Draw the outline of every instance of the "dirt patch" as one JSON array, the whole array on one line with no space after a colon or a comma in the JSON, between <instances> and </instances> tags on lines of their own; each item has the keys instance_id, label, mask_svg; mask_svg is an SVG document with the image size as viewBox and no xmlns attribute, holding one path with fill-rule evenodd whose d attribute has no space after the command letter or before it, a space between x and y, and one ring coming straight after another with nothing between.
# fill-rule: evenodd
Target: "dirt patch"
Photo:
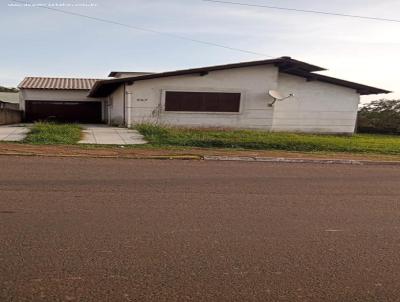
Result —
<instances>
[{"instance_id":1,"label":"dirt patch","mask_svg":"<svg viewBox=\"0 0 400 302\"><path fill-rule=\"evenodd\" d=\"M218 149L195 148L185 149L160 149L141 147L131 148L127 147L123 148L119 147L96 147L53 145L32 145L11 143L0 144L0 155L15 155L38 156L55 156L78 157L105 157L128 158L150 158L179 157L190 158L190 156L197 158L203 156L224 156L247 157L267 157L290 158L323 159L363 160L384 161L400 161L400 155L386 155L364 154L330 153L313 153L295 152L273 151L236 150Z\"/></svg>"}]
</instances>

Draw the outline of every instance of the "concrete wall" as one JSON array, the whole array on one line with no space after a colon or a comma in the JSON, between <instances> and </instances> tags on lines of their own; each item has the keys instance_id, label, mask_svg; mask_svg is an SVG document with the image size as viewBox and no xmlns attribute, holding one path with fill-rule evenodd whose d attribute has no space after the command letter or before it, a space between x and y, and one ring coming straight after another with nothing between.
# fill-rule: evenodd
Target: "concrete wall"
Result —
<instances>
[{"instance_id":1,"label":"concrete wall","mask_svg":"<svg viewBox=\"0 0 400 302\"><path fill-rule=\"evenodd\" d=\"M107 113L106 102L104 99L88 98L87 96L89 92L88 90L70 90L32 89L20 89L20 110L25 111L25 101L29 100L34 101L71 101L75 102L94 101L102 101L103 105L103 119L105 122L108 118Z\"/></svg>"},{"instance_id":2,"label":"concrete wall","mask_svg":"<svg viewBox=\"0 0 400 302\"><path fill-rule=\"evenodd\" d=\"M290 75L280 72L278 89L282 94L287 95L294 92L294 97L281 102L277 102L274 106L274 115L272 131L286 131L324 133L352 133L354 132L357 115L358 105L360 101L360 97L358 93L352 89L316 81L307 82L304 78Z\"/></svg>"},{"instance_id":3,"label":"concrete wall","mask_svg":"<svg viewBox=\"0 0 400 302\"><path fill-rule=\"evenodd\" d=\"M130 109L133 124L143 122L160 122L165 124L176 125L202 127L253 128L269 130L272 126L273 108L267 107L270 100L267 95L268 89L277 89L278 69L272 66L256 66L211 72L203 77L198 74L162 78L136 82L130 86L126 86L126 92L132 94L132 105ZM241 108L240 113L215 113L183 112L164 112L164 96L166 90L182 91L237 92L242 93ZM114 106L117 101L121 103L121 97L116 97L121 92L117 91L113 94Z\"/></svg>"},{"instance_id":4,"label":"concrete wall","mask_svg":"<svg viewBox=\"0 0 400 302\"><path fill-rule=\"evenodd\" d=\"M20 109L25 111L25 100L50 101L95 101L98 99L88 98L87 96L89 92L88 90L61 90L39 89L21 89L20 94Z\"/></svg>"},{"instance_id":5,"label":"concrete wall","mask_svg":"<svg viewBox=\"0 0 400 302\"><path fill-rule=\"evenodd\" d=\"M19 103L12 103L4 102L0 101L0 109L4 109L17 110L18 112L19 108Z\"/></svg>"},{"instance_id":6,"label":"concrete wall","mask_svg":"<svg viewBox=\"0 0 400 302\"><path fill-rule=\"evenodd\" d=\"M0 109L0 125L16 124L21 122L22 118L22 112L18 110L6 109Z\"/></svg>"},{"instance_id":7,"label":"concrete wall","mask_svg":"<svg viewBox=\"0 0 400 302\"><path fill-rule=\"evenodd\" d=\"M124 85L121 85L108 99L107 106L108 108L109 124L116 125L123 125L124 123Z\"/></svg>"}]
</instances>

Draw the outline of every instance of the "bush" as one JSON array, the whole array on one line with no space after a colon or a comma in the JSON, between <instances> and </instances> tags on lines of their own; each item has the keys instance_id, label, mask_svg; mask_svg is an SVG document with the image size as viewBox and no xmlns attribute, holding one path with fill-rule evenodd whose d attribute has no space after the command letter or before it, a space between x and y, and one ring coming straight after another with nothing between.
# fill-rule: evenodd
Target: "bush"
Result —
<instances>
[{"instance_id":1,"label":"bush","mask_svg":"<svg viewBox=\"0 0 400 302\"><path fill-rule=\"evenodd\" d=\"M392 134L400 135L400 100L386 100L382 100L374 101L364 106L359 110L358 117L357 129L359 133L369 133Z\"/></svg>"}]
</instances>

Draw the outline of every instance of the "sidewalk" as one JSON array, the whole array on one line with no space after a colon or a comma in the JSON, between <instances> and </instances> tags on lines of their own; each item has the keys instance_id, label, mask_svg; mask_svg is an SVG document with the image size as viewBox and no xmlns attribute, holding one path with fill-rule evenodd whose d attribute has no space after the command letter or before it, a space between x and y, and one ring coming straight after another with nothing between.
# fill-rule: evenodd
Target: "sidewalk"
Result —
<instances>
[{"instance_id":1,"label":"sidewalk","mask_svg":"<svg viewBox=\"0 0 400 302\"><path fill-rule=\"evenodd\" d=\"M138 131L130 129L124 128L112 127L104 125L82 125L83 129L83 139L78 143L83 144L111 145L138 145L147 143L142 135Z\"/></svg>"},{"instance_id":2,"label":"sidewalk","mask_svg":"<svg viewBox=\"0 0 400 302\"><path fill-rule=\"evenodd\" d=\"M26 127L23 125L18 124L16 125L1 125L0 128L0 141L15 142L21 141L25 138L29 131L28 127Z\"/></svg>"}]
</instances>

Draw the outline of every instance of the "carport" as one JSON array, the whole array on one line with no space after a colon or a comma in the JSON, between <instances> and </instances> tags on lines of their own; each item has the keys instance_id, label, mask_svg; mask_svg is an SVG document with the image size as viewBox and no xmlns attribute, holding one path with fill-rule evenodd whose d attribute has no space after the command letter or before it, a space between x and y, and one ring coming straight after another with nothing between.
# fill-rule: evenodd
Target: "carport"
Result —
<instances>
[{"instance_id":1,"label":"carport","mask_svg":"<svg viewBox=\"0 0 400 302\"><path fill-rule=\"evenodd\" d=\"M21 97L21 108L24 112L24 120L28 122L33 122L43 120L74 123L84 123L95 124L107 122L107 112L106 101L100 98L92 98L88 97L89 91L98 79L68 78L52 78L26 77L19 86Z\"/></svg>"}]
</instances>

